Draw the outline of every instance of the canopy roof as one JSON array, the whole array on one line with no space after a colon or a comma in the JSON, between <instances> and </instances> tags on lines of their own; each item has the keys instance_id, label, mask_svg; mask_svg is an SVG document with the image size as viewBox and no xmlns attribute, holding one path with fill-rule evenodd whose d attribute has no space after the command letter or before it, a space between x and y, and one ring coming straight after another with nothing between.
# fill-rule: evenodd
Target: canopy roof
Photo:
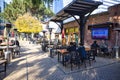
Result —
<instances>
[{"instance_id":1,"label":"canopy roof","mask_svg":"<svg viewBox=\"0 0 120 80\"><path fill-rule=\"evenodd\" d=\"M101 5L96 9L91 13L94 14L95 14L108 11L108 8L115 5L120 4L120 0L93 0L95 1L99 1L103 3L102 5Z\"/></svg>"},{"instance_id":2,"label":"canopy roof","mask_svg":"<svg viewBox=\"0 0 120 80\"><path fill-rule=\"evenodd\" d=\"M81 16L85 15L93 11L97 8L98 8L99 5L103 3L100 2L87 0L73 0L70 4L65 7L54 16L52 17L51 21L57 21L55 22L63 21L71 17L76 15Z\"/></svg>"}]
</instances>

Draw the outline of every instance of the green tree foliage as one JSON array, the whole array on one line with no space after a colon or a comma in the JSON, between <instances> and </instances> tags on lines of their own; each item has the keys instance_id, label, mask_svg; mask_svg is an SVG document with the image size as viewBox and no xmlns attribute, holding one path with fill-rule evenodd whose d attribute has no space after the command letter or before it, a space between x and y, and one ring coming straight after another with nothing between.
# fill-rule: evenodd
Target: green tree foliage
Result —
<instances>
[{"instance_id":1,"label":"green tree foliage","mask_svg":"<svg viewBox=\"0 0 120 80\"><path fill-rule=\"evenodd\" d=\"M10 22L14 22L18 17L19 15L23 15L25 13L29 12L34 16L35 16L40 20L44 18L43 16L47 15L48 16L53 16L53 15L52 11L48 8L46 8L44 2L45 4L44 0L13 0L10 4L9 3L5 9L4 13L2 14L4 14L4 18Z\"/></svg>"},{"instance_id":2,"label":"green tree foliage","mask_svg":"<svg viewBox=\"0 0 120 80\"><path fill-rule=\"evenodd\" d=\"M4 11L3 16L4 14L4 18L10 22L12 22L16 20L19 15L23 15L25 12L25 6L23 2L23 0L13 0L11 4L8 4Z\"/></svg>"}]
</instances>

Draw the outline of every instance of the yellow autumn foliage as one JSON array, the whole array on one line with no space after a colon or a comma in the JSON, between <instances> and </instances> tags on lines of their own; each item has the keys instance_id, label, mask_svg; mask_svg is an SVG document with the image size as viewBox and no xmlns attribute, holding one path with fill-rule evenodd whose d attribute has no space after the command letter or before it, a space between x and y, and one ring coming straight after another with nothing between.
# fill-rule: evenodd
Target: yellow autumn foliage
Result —
<instances>
[{"instance_id":1,"label":"yellow autumn foliage","mask_svg":"<svg viewBox=\"0 0 120 80\"><path fill-rule=\"evenodd\" d=\"M16 28L17 28L19 32L33 33L38 33L43 30L42 27L42 25L39 20L38 20L34 17L30 15L32 14L28 13L25 13L23 16L19 16L17 19L14 24Z\"/></svg>"}]
</instances>

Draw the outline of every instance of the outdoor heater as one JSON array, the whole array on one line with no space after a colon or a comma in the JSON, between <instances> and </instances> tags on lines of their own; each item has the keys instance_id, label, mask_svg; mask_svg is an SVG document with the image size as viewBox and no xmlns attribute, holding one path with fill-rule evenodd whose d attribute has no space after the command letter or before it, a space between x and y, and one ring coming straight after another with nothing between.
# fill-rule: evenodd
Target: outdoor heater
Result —
<instances>
[{"instance_id":1,"label":"outdoor heater","mask_svg":"<svg viewBox=\"0 0 120 80\"><path fill-rule=\"evenodd\" d=\"M120 28L116 28L114 29L116 32L116 38L115 51L115 55L117 56L114 56L118 59L120 56L120 47L118 45L119 38Z\"/></svg>"},{"instance_id":2,"label":"outdoor heater","mask_svg":"<svg viewBox=\"0 0 120 80\"><path fill-rule=\"evenodd\" d=\"M16 28L14 29L15 35L15 44L16 46L17 34L17 29Z\"/></svg>"},{"instance_id":3,"label":"outdoor heater","mask_svg":"<svg viewBox=\"0 0 120 80\"><path fill-rule=\"evenodd\" d=\"M51 43L51 39L52 29L54 29L48 26L48 28L47 28L50 34L49 43L49 49L50 57L53 58L52 51L53 49L50 47Z\"/></svg>"},{"instance_id":4,"label":"outdoor heater","mask_svg":"<svg viewBox=\"0 0 120 80\"><path fill-rule=\"evenodd\" d=\"M12 27L10 23L6 24L5 28L6 26L7 36L7 49L5 53L5 58L7 61L7 63L11 63L10 62L12 58L11 50L10 52L9 50L9 35L11 27Z\"/></svg>"},{"instance_id":5,"label":"outdoor heater","mask_svg":"<svg viewBox=\"0 0 120 80\"><path fill-rule=\"evenodd\" d=\"M50 39L49 44L51 44L51 38L52 30L55 28L49 28L51 27L48 28L50 35Z\"/></svg>"},{"instance_id":6,"label":"outdoor heater","mask_svg":"<svg viewBox=\"0 0 120 80\"><path fill-rule=\"evenodd\" d=\"M42 50L45 51L46 51L46 47L45 40L45 35L46 31L45 30L41 31L43 32L43 37L42 46Z\"/></svg>"}]
</instances>

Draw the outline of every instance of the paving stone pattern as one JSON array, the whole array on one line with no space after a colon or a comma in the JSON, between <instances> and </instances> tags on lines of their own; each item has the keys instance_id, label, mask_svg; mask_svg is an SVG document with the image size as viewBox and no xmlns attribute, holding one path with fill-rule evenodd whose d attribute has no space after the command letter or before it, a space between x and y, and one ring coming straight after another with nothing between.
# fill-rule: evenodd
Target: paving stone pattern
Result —
<instances>
[{"instance_id":1,"label":"paving stone pattern","mask_svg":"<svg viewBox=\"0 0 120 80\"><path fill-rule=\"evenodd\" d=\"M64 67L58 66L61 64L56 62L58 61L54 58L51 59L48 54L50 53L41 51L40 45L34 44L29 44L29 42L25 41L20 41L21 47L21 53L20 57L17 57L12 60L11 65L10 63L7 67L7 73L5 78L4 73L0 73L0 79L3 80L120 80L120 61L114 59L114 60L103 58L96 58L96 63L91 64L93 65L97 65L99 66L90 69L86 69L79 71L73 72L67 71L66 73L66 70L62 69ZM101 66L100 64L105 64ZM100 62L102 59L102 63Z\"/></svg>"}]
</instances>

